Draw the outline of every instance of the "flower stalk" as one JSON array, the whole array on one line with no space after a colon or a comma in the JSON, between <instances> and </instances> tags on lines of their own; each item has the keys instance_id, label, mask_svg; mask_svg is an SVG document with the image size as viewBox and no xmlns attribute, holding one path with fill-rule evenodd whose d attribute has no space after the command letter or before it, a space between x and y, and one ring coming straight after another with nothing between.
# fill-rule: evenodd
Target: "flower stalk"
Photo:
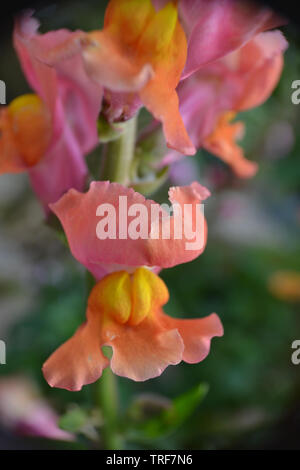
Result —
<instances>
[{"instance_id":1,"label":"flower stalk","mask_svg":"<svg viewBox=\"0 0 300 470\"><path fill-rule=\"evenodd\" d=\"M104 159L102 169L101 179L119 183L128 186L131 180L131 169L135 151L137 124L137 115L124 124L124 129L119 138L111 141L107 143L104 149ZM120 437L117 433L118 400L117 383L117 378L108 367L103 372L102 376L97 384L99 405L102 411L104 421L104 425L102 429L102 437L103 447L107 450L118 450L122 449L122 442Z\"/></svg>"},{"instance_id":2,"label":"flower stalk","mask_svg":"<svg viewBox=\"0 0 300 470\"><path fill-rule=\"evenodd\" d=\"M104 158L101 175L101 180L108 180L111 182L117 182L126 186L130 185L131 179L131 168L135 150L137 121L137 115L131 119L127 121L123 131L118 139L113 140L105 145L104 152Z\"/></svg>"},{"instance_id":3,"label":"flower stalk","mask_svg":"<svg viewBox=\"0 0 300 470\"><path fill-rule=\"evenodd\" d=\"M102 376L97 383L97 392L99 403L104 421L104 425L101 433L103 448L106 450L120 450L123 448L122 441L117 431L118 403L117 382L116 377L108 367L103 372Z\"/></svg>"}]
</instances>

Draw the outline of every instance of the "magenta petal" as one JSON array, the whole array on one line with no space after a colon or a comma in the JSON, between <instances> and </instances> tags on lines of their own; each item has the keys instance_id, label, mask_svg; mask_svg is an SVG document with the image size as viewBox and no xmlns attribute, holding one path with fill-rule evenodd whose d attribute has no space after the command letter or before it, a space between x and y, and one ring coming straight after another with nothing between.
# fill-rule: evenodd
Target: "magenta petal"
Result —
<instances>
[{"instance_id":1,"label":"magenta petal","mask_svg":"<svg viewBox=\"0 0 300 470\"><path fill-rule=\"evenodd\" d=\"M101 87L90 80L85 71L80 51L67 51L65 45L69 39L81 33L62 30L41 34L37 32L39 24L30 14L26 14L17 20L14 32L14 44L17 52L25 75L33 89L44 101L50 110L52 119L52 137L48 150L39 163L29 171L31 182L46 209L48 204L57 200L71 187L83 191L85 178L87 171L84 156L98 144L97 121L101 106L103 91ZM52 51L61 51L56 53Z\"/></svg>"},{"instance_id":2,"label":"magenta petal","mask_svg":"<svg viewBox=\"0 0 300 470\"><path fill-rule=\"evenodd\" d=\"M276 25L273 12L266 8L257 6L253 3L247 1L233 0L184 0L179 3L179 13L181 22L185 30L188 40L188 55L186 65L181 78L186 78L202 66L219 58L238 48L244 44L256 34Z\"/></svg>"},{"instance_id":3,"label":"magenta petal","mask_svg":"<svg viewBox=\"0 0 300 470\"><path fill-rule=\"evenodd\" d=\"M67 126L63 133L57 141L53 145L40 163L29 171L29 176L34 190L43 204L46 212L48 212L48 204L55 202L67 191L71 188L82 190L87 172L86 164L79 149L78 144L72 133Z\"/></svg>"}]
</instances>

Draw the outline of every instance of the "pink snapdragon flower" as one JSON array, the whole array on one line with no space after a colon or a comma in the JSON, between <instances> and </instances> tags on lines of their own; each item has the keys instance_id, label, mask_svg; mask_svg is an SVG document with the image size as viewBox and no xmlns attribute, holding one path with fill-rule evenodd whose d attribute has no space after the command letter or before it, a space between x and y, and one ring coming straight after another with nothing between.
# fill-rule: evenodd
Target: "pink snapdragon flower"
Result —
<instances>
[{"instance_id":1,"label":"pink snapdragon flower","mask_svg":"<svg viewBox=\"0 0 300 470\"><path fill-rule=\"evenodd\" d=\"M173 1L157 0L110 0L106 10L103 29L87 33L80 31L72 33L61 30L52 33L52 38L57 38L51 50L43 43L42 36L39 36L39 44L35 51L39 60L51 66L60 67L69 57L81 55L87 75L104 90L104 104L102 112L109 121L121 121L131 118L143 104L162 125L168 147L187 155L195 153L195 148L187 133L179 111L179 102L176 88L181 78L185 78L206 64L238 48L256 34L272 27L280 21L269 9L257 6L247 1L229 0L222 1L186 0Z\"/></svg>"},{"instance_id":2,"label":"pink snapdragon flower","mask_svg":"<svg viewBox=\"0 0 300 470\"><path fill-rule=\"evenodd\" d=\"M28 379L18 376L9 376L0 379L0 421L2 425L16 433L29 436L42 437L48 439L71 441L75 439L74 435L68 432L61 430L58 426L58 421L59 417L46 401L42 399L34 384Z\"/></svg>"},{"instance_id":3,"label":"pink snapdragon flower","mask_svg":"<svg viewBox=\"0 0 300 470\"><path fill-rule=\"evenodd\" d=\"M0 173L27 171L33 188L46 209L49 203L58 200L62 194L72 187L83 190L87 170L84 156L97 145L98 140L96 123L102 100L102 90L87 77L80 56L73 56L54 67L50 67L38 59L38 52L41 48L45 51L52 48L60 41L65 41L72 33L62 30L56 33L48 33L42 36L35 34L39 23L28 15L14 25L14 44L25 76L36 94L29 94L18 97L8 106L0 109Z\"/></svg>"},{"instance_id":4,"label":"pink snapdragon flower","mask_svg":"<svg viewBox=\"0 0 300 470\"><path fill-rule=\"evenodd\" d=\"M280 79L283 66L283 53L288 44L281 32L277 30L258 34L239 49L207 65L179 84L178 91L180 102L180 111L191 139L197 148L203 147L220 158L232 167L233 171L240 177L245 178L253 176L257 170L257 164L244 158L243 149L235 142L243 136L244 126L242 122L231 122L237 112L244 111L260 105L268 99ZM182 157L180 153L168 151L161 164L168 164Z\"/></svg>"},{"instance_id":5,"label":"pink snapdragon flower","mask_svg":"<svg viewBox=\"0 0 300 470\"><path fill-rule=\"evenodd\" d=\"M169 299L167 287L157 274L161 269L190 261L201 254L206 244L206 223L202 213L200 217L203 237L194 249L187 249L186 243L195 240L197 233L187 239L186 230L180 239L176 235L177 225L185 223L190 230L194 225L198 205L209 196L209 191L198 183L193 183L189 186L171 188L169 192L170 201L183 209L185 205L189 207L191 217L182 220L176 211L171 217L161 213L161 207L153 201L147 200L141 195L116 183L94 182L86 194L71 190L51 207L63 225L73 256L93 273L98 282L92 290L89 297L85 322L66 343L53 353L43 366L45 378L51 386L73 390L80 390L82 386L96 381L102 374L104 368L110 366L114 373L138 381L143 381L160 375L169 364L177 364L182 360L189 363L196 363L203 360L209 352L211 337L223 335L221 322L216 314L200 319L178 319L167 316L161 308ZM120 235L120 218L124 213L120 203L120 197L125 197L129 208L142 207L143 217L149 217L147 225L147 237L132 239L124 233ZM116 237L98 239L97 228L99 221L98 208L101 203L114 208L116 212ZM110 346L114 352L110 361L100 349L104 346ZM170 236L163 239L163 225L170 222ZM151 219L153 208L157 215Z\"/></svg>"},{"instance_id":6,"label":"pink snapdragon flower","mask_svg":"<svg viewBox=\"0 0 300 470\"><path fill-rule=\"evenodd\" d=\"M260 6L255 2L247 0L179 0L178 5L179 17L188 41L188 48L187 59L183 73L182 78L186 78L206 65L238 49L259 33L276 27L285 22L285 21L270 9L264 6ZM156 4L162 5L167 0L155 0Z\"/></svg>"},{"instance_id":7,"label":"pink snapdragon flower","mask_svg":"<svg viewBox=\"0 0 300 470\"><path fill-rule=\"evenodd\" d=\"M240 47L260 32L275 27L284 21L266 7L259 7L251 1L229 0L222 1L216 0L180 0L172 4L177 8L178 21L183 29L187 42L186 60L181 75L180 80L184 79L208 64ZM173 107L171 114L171 102L163 92L165 84L169 84L170 73L165 81L162 76L155 79L159 82L161 99L164 99L164 117L155 107L154 103L148 108L156 118L164 123L164 121L178 119L177 126L173 126L174 134L168 132L165 122L164 129L168 147L173 148L184 154L195 153L189 142L189 148L184 149L179 140L179 136L183 135L182 124L179 125L178 110ZM112 121L126 119L134 115L139 107L143 104L136 93L125 93L115 92L113 88L105 91L104 97L106 105L105 113L108 119ZM141 2L137 0L123 0L123 6L123 19L128 9L128 20L124 20L123 28L134 29L134 17L140 15ZM153 0L152 2L157 12L168 7L172 2L168 0ZM160 32L168 25L162 22L156 28L157 40L152 45L153 51L157 47L157 43L164 33ZM99 80L103 67L100 60L95 64L94 77ZM128 32L121 27L120 31L122 40ZM178 38L174 35L173 40L179 49ZM117 0L109 3L118 5ZM147 1L144 5L148 4L148 9L151 2ZM179 95L179 104L182 99ZM128 59L132 60L130 53ZM148 84L153 82L153 77ZM146 56L143 57L145 63ZM154 68L154 78L156 73Z\"/></svg>"}]
</instances>

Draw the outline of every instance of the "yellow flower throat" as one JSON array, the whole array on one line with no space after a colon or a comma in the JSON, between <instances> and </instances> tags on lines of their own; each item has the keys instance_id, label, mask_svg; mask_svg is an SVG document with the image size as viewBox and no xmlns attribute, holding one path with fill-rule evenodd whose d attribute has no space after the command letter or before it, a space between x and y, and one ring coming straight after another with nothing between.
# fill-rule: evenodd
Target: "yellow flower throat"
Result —
<instances>
[{"instance_id":1,"label":"yellow flower throat","mask_svg":"<svg viewBox=\"0 0 300 470\"><path fill-rule=\"evenodd\" d=\"M158 276L148 269L142 267L136 269L132 275L125 271L121 271L115 272L106 276L96 284L91 293L89 300L89 307L93 310L101 311L105 315L121 324L137 325L142 322L145 318L168 301L169 297L168 289L165 284Z\"/></svg>"}]
</instances>

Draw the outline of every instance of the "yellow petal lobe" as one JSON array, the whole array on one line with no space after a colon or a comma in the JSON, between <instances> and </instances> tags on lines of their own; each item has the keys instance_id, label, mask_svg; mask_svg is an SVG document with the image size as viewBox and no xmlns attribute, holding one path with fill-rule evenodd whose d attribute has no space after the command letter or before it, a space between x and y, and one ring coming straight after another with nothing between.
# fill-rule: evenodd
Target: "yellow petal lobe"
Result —
<instances>
[{"instance_id":1,"label":"yellow petal lobe","mask_svg":"<svg viewBox=\"0 0 300 470\"><path fill-rule=\"evenodd\" d=\"M38 163L46 151L50 141L51 135L51 120L48 110L42 100L36 94L26 94L14 99L8 107L8 115L11 131L11 136L17 149L26 165L30 167Z\"/></svg>"}]
</instances>

